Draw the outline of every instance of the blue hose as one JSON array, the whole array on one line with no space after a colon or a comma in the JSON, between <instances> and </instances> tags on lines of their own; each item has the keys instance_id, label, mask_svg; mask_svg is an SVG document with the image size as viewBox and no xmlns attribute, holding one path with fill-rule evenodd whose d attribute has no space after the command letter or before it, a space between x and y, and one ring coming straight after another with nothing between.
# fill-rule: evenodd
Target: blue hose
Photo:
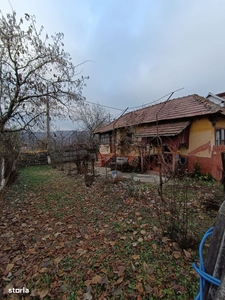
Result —
<instances>
[{"instance_id":1,"label":"blue hose","mask_svg":"<svg viewBox=\"0 0 225 300\"><path fill-rule=\"evenodd\" d=\"M199 292L195 299L196 300L204 300L203 298L205 283L207 281L217 286L219 286L221 282L220 280L212 276L205 272L204 264L203 260L203 256L202 254L203 248L205 241L213 232L214 227L211 227L211 228L207 230L203 237L199 246L199 261L200 265L198 268L194 262L192 265L193 267L200 277L200 287Z\"/></svg>"}]
</instances>

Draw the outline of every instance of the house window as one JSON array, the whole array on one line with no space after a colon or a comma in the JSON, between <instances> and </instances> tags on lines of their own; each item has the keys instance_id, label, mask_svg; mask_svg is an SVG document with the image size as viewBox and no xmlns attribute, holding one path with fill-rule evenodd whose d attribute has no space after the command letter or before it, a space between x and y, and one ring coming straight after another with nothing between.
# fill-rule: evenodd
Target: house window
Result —
<instances>
[{"instance_id":1,"label":"house window","mask_svg":"<svg viewBox=\"0 0 225 300\"><path fill-rule=\"evenodd\" d=\"M102 134L100 138L101 144L104 145L109 144L110 140L109 138L109 134Z\"/></svg>"},{"instance_id":2,"label":"house window","mask_svg":"<svg viewBox=\"0 0 225 300\"><path fill-rule=\"evenodd\" d=\"M216 139L216 145L225 145L225 129L221 128L220 129L216 129L216 135L215 133Z\"/></svg>"},{"instance_id":3,"label":"house window","mask_svg":"<svg viewBox=\"0 0 225 300\"><path fill-rule=\"evenodd\" d=\"M133 144L135 141L135 135L133 133L129 132L128 134L127 132L127 141L131 144Z\"/></svg>"}]
</instances>

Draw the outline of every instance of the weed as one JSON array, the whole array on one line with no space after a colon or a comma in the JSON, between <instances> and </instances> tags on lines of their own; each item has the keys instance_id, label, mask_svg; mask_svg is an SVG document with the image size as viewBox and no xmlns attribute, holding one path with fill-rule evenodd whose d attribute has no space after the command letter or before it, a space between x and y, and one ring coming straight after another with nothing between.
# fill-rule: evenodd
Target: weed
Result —
<instances>
[{"instance_id":1,"label":"weed","mask_svg":"<svg viewBox=\"0 0 225 300\"><path fill-rule=\"evenodd\" d=\"M77 300L78 298L76 292L72 291L74 292L71 292L69 296L68 295L67 300Z\"/></svg>"},{"instance_id":2,"label":"weed","mask_svg":"<svg viewBox=\"0 0 225 300\"><path fill-rule=\"evenodd\" d=\"M211 174L209 173L202 173L202 171L200 165L196 162L194 165L193 171L192 172L190 176L195 179L204 181L209 182L214 182L215 180Z\"/></svg>"}]
</instances>

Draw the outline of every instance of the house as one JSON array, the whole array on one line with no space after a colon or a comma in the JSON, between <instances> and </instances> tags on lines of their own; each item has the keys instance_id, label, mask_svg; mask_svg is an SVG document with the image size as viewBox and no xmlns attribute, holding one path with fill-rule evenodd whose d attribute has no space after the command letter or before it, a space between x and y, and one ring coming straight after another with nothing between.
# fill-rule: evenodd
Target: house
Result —
<instances>
[{"instance_id":1,"label":"house","mask_svg":"<svg viewBox=\"0 0 225 300\"><path fill-rule=\"evenodd\" d=\"M215 103L216 104L221 105L219 106L224 107L225 105L225 92L220 93L218 94L214 94L210 92L209 92L207 96L206 95L206 99L207 99Z\"/></svg>"},{"instance_id":2,"label":"house","mask_svg":"<svg viewBox=\"0 0 225 300\"><path fill-rule=\"evenodd\" d=\"M177 161L186 167L190 173L196 164L200 166L202 173L210 173L216 179L221 179L222 171L221 152L225 150L225 109L224 105L225 97L225 93L215 95L210 92L206 98L195 94L170 100L133 111L125 114L109 124L97 130L95 133L99 135L100 145L100 150L99 161L101 165L105 165L116 156L123 156L128 158L129 163L134 165L140 163L142 172L159 171L159 160L167 167L174 170Z\"/></svg>"}]
</instances>

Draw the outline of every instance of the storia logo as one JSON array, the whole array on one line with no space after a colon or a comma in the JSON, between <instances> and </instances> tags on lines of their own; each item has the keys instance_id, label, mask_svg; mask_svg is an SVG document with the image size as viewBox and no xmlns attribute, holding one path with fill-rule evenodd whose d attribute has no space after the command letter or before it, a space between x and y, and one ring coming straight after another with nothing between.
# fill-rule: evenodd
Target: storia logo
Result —
<instances>
[{"instance_id":1,"label":"storia logo","mask_svg":"<svg viewBox=\"0 0 225 300\"><path fill-rule=\"evenodd\" d=\"M8 293L29 293L29 289L23 287L22 289L20 288L12 288L8 289Z\"/></svg>"}]
</instances>

